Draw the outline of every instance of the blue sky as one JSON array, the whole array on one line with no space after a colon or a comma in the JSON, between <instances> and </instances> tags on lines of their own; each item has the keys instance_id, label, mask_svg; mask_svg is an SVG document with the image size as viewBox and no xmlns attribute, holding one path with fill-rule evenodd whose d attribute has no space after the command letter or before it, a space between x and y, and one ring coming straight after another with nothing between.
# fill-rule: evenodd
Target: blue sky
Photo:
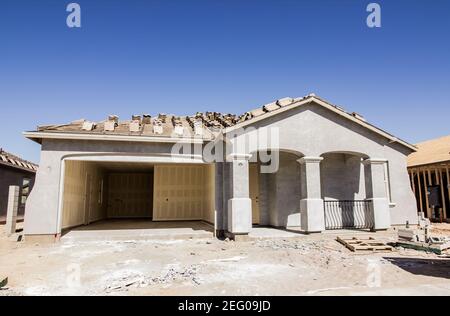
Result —
<instances>
[{"instance_id":1,"label":"blue sky","mask_svg":"<svg viewBox=\"0 0 450 316\"><path fill-rule=\"evenodd\" d=\"M349 110L361 113L372 123L412 143L450 134L448 119L450 115L450 0L413 0L377 1L382 7L382 28L371 29L366 26L366 5L372 1L344 0L311 1L276 0L160 0L78 0L82 11L82 29L69 29L66 25L66 6L72 1L54 0L27 1L19 0L2 0L0 4L0 147L35 161L39 160L39 145L24 139L21 133L45 124L64 123L81 118L101 121L110 113L127 119L134 113L168 113L187 114L209 110L240 113L285 96L302 96L312 92Z\"/></svg>"}]
</instances>

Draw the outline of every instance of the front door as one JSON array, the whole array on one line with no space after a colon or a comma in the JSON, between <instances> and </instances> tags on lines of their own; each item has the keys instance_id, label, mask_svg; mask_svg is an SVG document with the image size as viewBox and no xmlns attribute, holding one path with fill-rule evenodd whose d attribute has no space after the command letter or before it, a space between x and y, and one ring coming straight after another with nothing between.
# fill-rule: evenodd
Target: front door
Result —
<instances>
[{"instance_id":1,"label":"front door","mask_svg":"<svg viewBox=\"0 0 450 316\"><path fill-rule=\"evenodd\" d=\"M259 171L258 164L253 163L249 165L249 172L250 178L249 185L250 197L252 201L252 220L253 224L259 224L260 222L259 196Z\"/></svg>"}]
</instances>

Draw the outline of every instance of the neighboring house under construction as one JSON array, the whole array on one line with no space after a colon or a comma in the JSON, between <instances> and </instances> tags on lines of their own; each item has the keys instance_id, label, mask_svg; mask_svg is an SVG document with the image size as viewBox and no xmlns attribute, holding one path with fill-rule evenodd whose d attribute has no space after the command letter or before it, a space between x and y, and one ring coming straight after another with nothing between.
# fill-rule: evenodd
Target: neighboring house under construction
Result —
<instances>
[{"instance_id":1,"label":"neighboring house under construction","mask_svg":"<svg viewBox=\"0 0 450 316\"><path fill-rule=\"evenodd\" d=\"M19 205L18 214L19 218L23 217L27 198L33 186L38 165L22 159L12 154L7 152L0 148L0 222L4 222L6 217L8 202L9 186L17 186L20 188Z\"/></svg>"},{"instance_id":2,"label":"neighboring house under construction","mask_svg":"<svg viewBox=\"0 0 450 316\"><path fill-rule=\"evenodd\" d=\"M408 171L410 178L412 188L415 194L418 208L426 217L435 222L450 222L450 215L449 217L450 208L450 136L443 137L423 142L417 144L417 151L408 156Z\"/></svg>"}]
</instances>

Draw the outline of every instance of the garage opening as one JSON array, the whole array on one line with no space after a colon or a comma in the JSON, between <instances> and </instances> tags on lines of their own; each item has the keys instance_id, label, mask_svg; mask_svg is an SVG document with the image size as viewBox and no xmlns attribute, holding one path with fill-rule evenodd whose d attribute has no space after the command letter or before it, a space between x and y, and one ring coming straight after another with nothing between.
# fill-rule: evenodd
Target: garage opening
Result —
<instances>
[{"instance_id":1,"label":"garage opening","mask_svg":"<svg viewBox=\"0 0 450 316\"><path fill-rule=\"evenodd\" d=\"M142 235L142 230L146 230L149 236L153 234L161 235L165 233L172 234L180 233L186 235L189 231L196 232L207 232L209 236L214 232L215 212L215 194L214 165L204 164L155 164L149 163L73 161L66 161L63 185L62 220L62 228L63 234L70 232L104 231L108 235L120 230L133 235L133 230L141 230L137 234Z\"/></svg>"}]
</instances>

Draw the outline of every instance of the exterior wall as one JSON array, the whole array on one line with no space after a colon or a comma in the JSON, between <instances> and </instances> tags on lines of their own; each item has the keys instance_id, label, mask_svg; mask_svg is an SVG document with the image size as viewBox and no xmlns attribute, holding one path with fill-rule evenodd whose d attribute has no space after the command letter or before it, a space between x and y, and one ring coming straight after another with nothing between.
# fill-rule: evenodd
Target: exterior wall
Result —
<instances>
[{"instance_id":1,"label":"exterior wall","mask_svg":"<svg viewBox=\"0 0 450 316\"><path fill-rule=\"evenodd\" d=\"M31 185L30 189L32 189L35 179L35 173L22 170L16 168L10 167L4 165L0 165L0 218L6 217L7 212L8 198L9 190L9 186L13 185L18 186L22 188L23 183L23 179L27 178L31 180L30 186ZM18 214L19 216L23 215L25 210L25 206L19 203L19 207Z\"/></svg>"},{"instance_id":2,"label":"exterior wall","mask_svg":"<svg viewBox=\"0 0 450 316\"><path fill-rule=\"evenodd\" d=\"M83 157L84 160L92 156L120 161L138 161L153 162L172 161L175 163L185 162L202 163L201 157L197 158L190 155L180 155L174 158L171 154L173 144L167 143L139 143L108 141L88 141L66 140L54 140L44 139L42 144L40 166L36 178L35 186L29 197L26 207L24 234L29 235L57 235L61 233L62 218L59 210L62 209L62 202L63 190L60 184L64 176L62 169L64 159Z\"/></svg>"},{"instance_id":3,"label":"exterior wall","mask_svg":"<svg viewBox=\"0 0 450 316\"><path fill-rule=\"evenodd\" d=\"M410 224L417 224L418 220L418 215L417 206L414 194L411 187L407 170L407 165L406 156L410 153L405 151L400 146L393 144L384 146L384 156L388 161L388 165L390 184L391 197L390 201L391 221L392 225L404 225L408 220Z\"/></svg>"},{"instance_id":4,"label":"exterior wall","mask_svg":"<svg viewBox=\"0 0 450 316\"><path fill-rule=\"evenodd\" d=\"M386 138L336 114L316 104L308 104L256 122L250 126L254 129L271 128L277 128L279 132L279 150L295 153L299 156L320 157L325 154L334 152L354 154L375 159L388 159L391 197L390 211L391 217L391 224L396 225L405 224L406 220L413 224L418 222L415 200L409 182L406 166L406 158L411 150L396 143L392 143ZM236 138L241 143L245 139L250 139L250 132L245 131ZM324 171L331 175L337 173L326 166ZM336 183L324 188L328 190L336 189ZM363 196L363 190L360 183L360 192L356 197ZM275 209L274 201L269 201L270 208ZM247 147L242 154L250 154ZM275 222L274 216L271 216L271 222ZM274 191L273 184L268 186ZM273 176L268 176L271 181ZM258 150L267 149L262 147Z\"/></svg>"},{"instance_id":5,"label":"exterior wall","mask_svg":"<svg viewBox=\"0 0 450 316\"><path fill-rule=\"evenodd\" d=\"M324 159L321 163L321 178L322 196L324 200L363 200L366 198L365 181L365 176L364 167L359 156L340 153L323 154Z\"/></svg>"}]
</instances>

